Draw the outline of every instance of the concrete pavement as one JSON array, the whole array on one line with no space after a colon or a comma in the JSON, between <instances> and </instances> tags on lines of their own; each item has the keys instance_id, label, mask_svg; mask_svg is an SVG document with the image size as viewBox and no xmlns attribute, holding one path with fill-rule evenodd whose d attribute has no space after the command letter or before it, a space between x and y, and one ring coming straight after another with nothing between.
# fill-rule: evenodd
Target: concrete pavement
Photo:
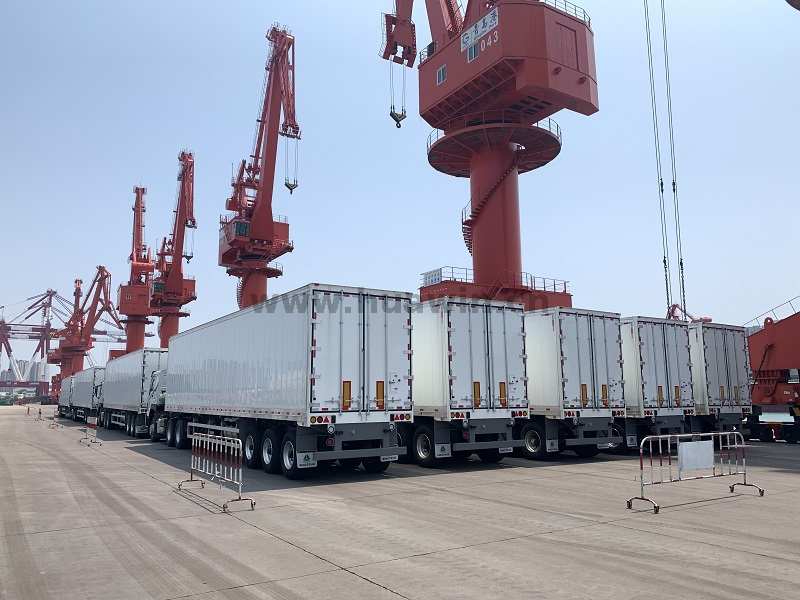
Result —
<instances>
[{"instance_id":1,"label":"concrete pavement","mask_svg":"<svg viewBox=\"0 0 800 600\"><path fill-rule=\"evenodd\" d=\"M567 453L546 464L512 458L491 466L472 460L432 471L395 463L383 476L331 467L295 483L257 471L245 471L245 491L258 502L253 512L247 503L232 504L228 515L220 507L236 495L213 484L177 491L177 483L188 476L189 452L127 437L120 431L97 430L104 445L90 448L78 443L84 425L68 422L63 429L50 429L18 407L0 407L0 599L202 599L409 598L418 599L555 598L618 599L631 597L732 598L792 598L800 588L800 523L792 516L800 498L800 446L755 444L748 448L749 480L767 489L763 498L747 487L730 494L731 477L647 488L663 508L656 516L645 502L627 511L624 500L637 493L637 457L580 458Z\"/></svg>"}]
</instances>

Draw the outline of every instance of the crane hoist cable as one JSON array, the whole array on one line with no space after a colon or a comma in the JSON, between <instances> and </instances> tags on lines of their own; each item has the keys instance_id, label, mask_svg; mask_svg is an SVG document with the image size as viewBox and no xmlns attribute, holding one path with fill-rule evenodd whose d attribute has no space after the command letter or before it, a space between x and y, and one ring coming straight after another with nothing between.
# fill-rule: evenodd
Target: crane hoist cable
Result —
<instances>
[{"instance_id":1,"label":"crane hoist cable","mask_svg":"<svg viewBox=\"0 0 800 600\"><path fill-rule=\"evenodd\" d=\"M675 226L677 259L679 264L681 304L683 311L686 312L686 302L684 268L684 263L682 253L682 246L679 203L677 181L677 176L672 106L667 32L665 5L665 0L661 0L661 11L665 77L668 121L672 178L673 202Z\"/></svg>"},{"instance_id":2,"label":"crane hoist cable","mask_svg":"<svg viewBox=\"0 0 800 600\"><path fill-rule=\"evenodd\" d=\"M291 142L289 137L285 137L284 139L285 147L285 186L289 189L290 194L299 186L298 179L299 147L298 138L291 138L294 142L294 158L293 181L290 180L289 153L289 146Z\"/></svg>"},{"instance_id":3,"label":"crane hoist cable","mask_svg":"<svg viewBox=\"0 0 800 600\"><path fill-rule=\"evenodd\" d=\"M644 5L648 58L654 143L657 172L661 226L663 258L667 308L668 313L672 304L672 287L670 275L670 262L667 220L665 207L664 188L662 169L657 102L653 57L652 40L648 0L644 0Z\"/></svg>"},{"instance_id":4,"label":"crane hoist cable","mask_svg":"<svg viewBox=\"0 0 800 600\"><path fill-rule=\"evenodd\" d=\"M396 110L395 99L394 76L394 62L389 60L390 84L390 112L389 114L395 123L397 128L401 128L401 123L407 116L405 103L406 93L406 69L401 66L402 74L401 108L399 114Z\"/></svg>"}]
</instances>

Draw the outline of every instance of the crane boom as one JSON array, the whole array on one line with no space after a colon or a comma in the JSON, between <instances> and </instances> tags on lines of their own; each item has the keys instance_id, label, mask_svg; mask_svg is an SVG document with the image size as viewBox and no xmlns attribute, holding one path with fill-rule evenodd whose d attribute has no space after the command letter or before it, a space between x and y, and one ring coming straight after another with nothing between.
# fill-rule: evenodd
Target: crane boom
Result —
<instances>
[{"instance_id":1,"label":"crane boom","mask_svg":"<svg viewBox=\"0 0 800 600\"><path fill-rule=\"evenodd\" d=\"M232 193L225 205L231 214L221 216L219 264L226 268L228 274L240 278L237 290L237 301L240 309L265 300L268 278L282 275L282 267L272 261L293 250L287 219L273 214L272 201L279 136L299 140L301 133L296 117L295 105L294 38L287 29L273 26L266 37L272 45L266 65L266 79L259 115L256 136L250 164L245 159L241 163L236 177L232 182ZM286 187L292 192L297 186L297 181L290 182L287 176Z\"/></svg>"},{"instance_id":2,"label":"crane boom","mask_svg":"<svg viewBox=\"0 0 800 600\"><path fill-rule=\"evenodd\" d=\"M126 354L144 347L146 331L146 326L153 322L148 319L150 312L150 289L153 272L155 267L150 249L146 246L144 233L145 229L144 216L146 209L144 197L147 192L147 188L137 186L132 189L135 195L132 243L132 250L129 257L130 267L130 280L119 288L118 311L127 318L123 320L126 330Z\"/></svg>"},{"instance_id":3,"label":"crane boom","mask_svg":"<svg viewBox=\"0 0 800 600\"><path fill-rule=\"evenodd\" d=\"M196 229L196 222L193 212L194 157L192 153L183 150L179 155L179 170L178 174L179 188L174 214L172 232L168 238L163 238L161 247L157 254L156 267L158 274L153 281L150 305L153 315L160 317L159 330L161 348L168 348L169 338L179 332L179 319L189 314L181 309L186 304L196 299L195 280L183 276L183 259L190 260L193 256L185 250L186 229Z\"/></svg>"}]
</instances>

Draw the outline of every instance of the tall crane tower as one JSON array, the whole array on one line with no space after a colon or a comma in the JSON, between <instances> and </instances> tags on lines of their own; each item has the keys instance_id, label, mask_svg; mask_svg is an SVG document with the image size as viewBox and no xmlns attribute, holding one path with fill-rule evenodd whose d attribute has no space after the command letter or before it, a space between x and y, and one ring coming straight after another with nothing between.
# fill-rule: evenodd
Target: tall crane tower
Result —
<instances>
[{"instance_id":1,"label":"tall crane tower","mask_svg":"<svg viewBox=\"0 0 800 600\"><path fill-rule=\"evenodd\" d=\"M295 248L289 237L289 224L285 217L273 215L272 202L278 139L278 135L299 141L301 133L295 114L294 38L287 29L273 26L267 36L272 48L266 64L266 78L260 106L260 113L251 162L242 161L236 177L232 182L232 195L227 199L226 208L230 213L221 217L219 256L219 265L225 267L228 274L239 278L237 289L237 302L241 309L266 300L267 279L282 275L282 265L273 261ZM290 181L287 168L286 187L291 191L297 187L297 179ZM283 122L279 119L283 111Z\"/></svg>"},{"instance_id":2,"label":"tall crane tower","mask_svg":"<svg viewBox=\"0 0 800 600\"><path fill-rule=\"evenodd\" d=\"M190 314L181 307L197 298L194 279L183 277L183 259L190 260L193 256L185 250L186 229L197 227L193 212L194 157L190 152L182 151L178 157L179 163L178 179L179 187L174 214L172 233L168 238L164 238L160 249L157 253L156 268L158 273L153 280L150 301L151 314L160 317L159 330L161 348L168 348L169 338L179 332L179 319Z\"/></svg>"},{"instance_id":3,"label":"tall crane tower","mask_svg":"<svg viewBox=\"0 0 800 600\"><path fill-rule=\"evenodd\" d=\"M130 280L119 288L118 309L120 314L126 317L122 322L126 329L126 346L125 353L129 353L144 347L145 340L146 326L152 323L148 318L150 314L150 295L151 281L155 267L151 252L145 242L145 231L144 214L146 210L144 197L148 191L143 187L134 187L135 201L133 208L134 217L133 224L132 251L129 258L130 266Z\"/></svg>"},{"instance_id":4,"label":"tall crane tower","mask_svg":"<svg viewBox=\"0 0 800 600\"><path fill-rule=\"evenodd\" d=\"M106 336L113 332L96 329L101 321L122 331L123 327L111 297L111 275L104 266L98 266L96 274L84 298L81 279L76 279L72 312L66 323L65 327L54 334L59 341L58 347L49 351L46 362L60 366L60 373L54 379L53 395L57 396L60 391L60 381L84 369L84 360L93 347L96 336ZM109 319L102 319L105 314Z\"/></svg>"},{"instance_id":5,"label":"tall crane tower","mask_svg":"<svg viewBox=\"0 0 800 600\"><path fill-rule=\"evenodd\" d=\"M599 110L591 20L581 8L563 0L470 0L463 15L457 0L426 0L432 41L420 52L419 77L420 115L434 130L428 138L428 160L433 168L448 175L470 179L471 199L462 212L461 225L465 243L474 260L472 270L439 269L427 274L420 294L424 297L448 295L523 300L529 310L536 305L572 306L566 283L534 278L522 271L518 176L546 165L559 154L562 142L559 126L548 117L565 108L588 116ZM395 14L385 16L386 35L383 58L411 67L416 43L411 15L414 0L397 0Z\"/></svg>"}]
</instances>

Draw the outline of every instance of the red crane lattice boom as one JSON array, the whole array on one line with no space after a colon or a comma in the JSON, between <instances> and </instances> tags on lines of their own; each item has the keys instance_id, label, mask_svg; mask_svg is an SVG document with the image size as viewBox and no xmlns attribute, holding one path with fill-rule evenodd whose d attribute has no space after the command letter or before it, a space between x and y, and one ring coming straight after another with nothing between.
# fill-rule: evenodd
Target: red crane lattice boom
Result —
<instances>
[{"instance_id":1,"label":"red crane lattice boom","mask_svg":"<svg viewBox=\"0 0 800 600\"><path fill-rule=\"evenodd\" d=\"M193 212L194 158L190 152L182 151L178 157L180 165L178 174L179 190L175 208L172 232L169 238L164 238L160 249L157 253L156 269L158 273L153 280L150 302L151 314L160 317L159 330L161 348L168 348L169 339L179 331L179 319L189 315L182 307L196 299L195 280L184 276L183 269L183 259L190 260L193 256L185 250L186 229L197 228Z\"/></svg>"},{"instance_id":2,"label":"red crane lattice boom","mask_svg":"<svg viewBox=\"0 0 800 600\"><path fill-rule=\"evenodd\" d=\"M299 140L302 135L295 114L294 37L285 29L273 25L267 37L271 44L271 51L266 64L267 73L254 147L250 162L242 160L236 177L232 182L232 193L225 206L231 213L221 218L219 264L226 268L228 274L240 278L237 290L237 302L241 309L266 299L267 279L282 275L282 266L273 262L279 257L293 250L293 244L289 237L289 225L285 217L273 215L272 201L277 152L278 136ZM287 176L285 184L291 193L297 186L297 181L291 182Z\"/></svg>"},{"instance_id":3,"label":"red crane lattice boom","mask_svg":"<svg viewBox=\"0 0 800 600\"><path fill-rule=\"evenodd\" d=\"M151 315L150 302L150 290L155 266L153 260L151 252L145 242L145 229L144 214L146 210L144 198L148 190L143 187L134 187L135 201L133 207L134 219L133 223L132 250L129 258L130 266L130 278L128 282L120 287L118 301L119 313L127 317L122 321L126 328L126 354L144 347L146 330L146 325L153 323L147 318Z\"/></svg>"}]
</instances>

